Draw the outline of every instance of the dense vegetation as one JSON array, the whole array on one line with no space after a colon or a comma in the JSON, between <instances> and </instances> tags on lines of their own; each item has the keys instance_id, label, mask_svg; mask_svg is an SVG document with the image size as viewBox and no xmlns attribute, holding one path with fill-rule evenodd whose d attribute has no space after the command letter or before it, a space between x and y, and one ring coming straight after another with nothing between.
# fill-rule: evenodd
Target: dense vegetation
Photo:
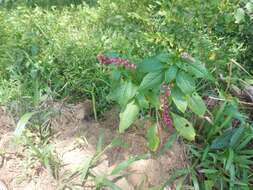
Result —
<instances>
[{"instance_id":1,"label":"dense vegetation","mask_svg":"<svg viewBox=\"0 0 253 190\"><path fill-rule=\"evenodd\" d=\"M138 117L150 117L155 120L162 120L163 115L158 111L161 107L159 100L162 91L160 87L165 83L171 87L172 94L166 98L171 109L169 113L178 134L193 142L185 141L187 147L190 167L175 174L167 183L177 177L183 176L180 185L186 184L196 189L253 189L252 167L253 163L251 145L253 136L252 123L252 115L249 108L245 106L245 101L234 95L235 91L242 90L253 84L253 0L210 1L196 0L158 0L154 1L146 0L90 0L85 1L77 0L53 0L49 1L35 0L0 0L0 104L11 105L15 102L25 107L21 115L25 112L38 109L39 105L48 97L56 99L66 99L71 102L75 102L86 97L93 99L96 104L95 113L102 114L116 102L122 107L121 119L129 116L131 121ZM160 141L156 137L157 126L152 126L148 132L149 148L155 152ZM121 58L135 64L136 70L129 69L124 66L117 67L113 63ZM98 55L105 55L104 59L112 59L109 67L102 65L97 58ZM130 127L131 123L120 124L120 133ZM147 114L150 109L156 114ZM110 93L110 88L118 90ZM135 115L127 113L136 111ZM253 102L247 102L252 107ZM182 122L188 126L181 126Z\"/></svg>"}]
</instances>

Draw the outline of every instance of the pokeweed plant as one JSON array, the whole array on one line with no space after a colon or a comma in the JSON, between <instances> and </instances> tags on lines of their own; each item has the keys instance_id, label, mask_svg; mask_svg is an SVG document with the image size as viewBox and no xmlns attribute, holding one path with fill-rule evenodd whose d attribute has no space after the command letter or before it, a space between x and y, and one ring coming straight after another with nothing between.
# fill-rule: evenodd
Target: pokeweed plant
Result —
<instances>
[{"instance_id":1,"label":"pokeweed plant","mask_svg":"<svg viewBox=\"0 0 253 190\"><path fill-rule=\"evenodd\" d=\"M197 115L201 117L204 115L207 109L205 104L201 97L197 91L197 81L200 79L213 80L212 76L201 62L185 52L183 53L173 53L162 53L145 59L139 62L138 64L132 63L127 59L119 58L119 54L110 53L103 55L98 55L99 62L103 65L109 66L111 70L112 87L111 92L108 97L112 100L117 102L121 107L119 128L119 132L122 133L132 125L141 114L155 120L154 125L148 129L147 136L149 143L149 147L152 151L156 151L160 142L158 134L158 128L160 125L170 127L174 126L179 134L186 139L191 141L195 139L196 134L192 123L182 116L187 110L187 108Z\"/></svg>"}]
</instances>

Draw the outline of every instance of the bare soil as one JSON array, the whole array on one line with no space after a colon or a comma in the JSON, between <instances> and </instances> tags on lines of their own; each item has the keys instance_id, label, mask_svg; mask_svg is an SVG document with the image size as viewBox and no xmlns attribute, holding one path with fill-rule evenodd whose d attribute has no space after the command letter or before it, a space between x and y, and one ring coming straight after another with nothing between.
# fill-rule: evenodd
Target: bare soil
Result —
<instances>
[{"instance_id":1,"label":"bare soil","mask_svg":"<svg viewBox=\"0 0 253 190\"><path fill-rule=\"evenodd\" d=\"M40 164L35 162L31 167L31 159L27 148L18 144L13 141L13 133L15 124L10 114L9 115L3 107L0 107L0 190L46 190L52 190L59 189L59 179L64 178L64 175L70 171L74 171L79 166L95 154L97 142L101 133L104 133L104 144L109 144L115 136L120 137L128 146L128 148L115 148L110 150L105 153L103 161L98 166L93 169L94 173L98 175L108 174L119 163L124 160L128 159L130 155L139 155L144 153L148 153L147 142L145 136L145 130L150 123L142 121L136 122L135 126L129 131L122 135L117 133L118 121L118 112L115 108L104 115L103 119L97 122L92 119L92 107L90 101L85 101L75 105L67 105L58 102L54 102L50 105L56 114L52 119L52 128L55 134L50 143L54 146L56 156L62 162L58 179L55 179L49 171ZM121 179L115 183L124 190L134 190L144 181L142 188L147 189L149 187L159 185L165 180L177 169L183 168L187 165L185 155L185 151L184 146L177 141L175 141L172 147L163 156L138 161L132 164L126 171L132 174ZM168 132L161 130L162 141L166 141L169 135ZM168 187L168 189L173 189L173 187Z\"/></svg>"}]
</instances>

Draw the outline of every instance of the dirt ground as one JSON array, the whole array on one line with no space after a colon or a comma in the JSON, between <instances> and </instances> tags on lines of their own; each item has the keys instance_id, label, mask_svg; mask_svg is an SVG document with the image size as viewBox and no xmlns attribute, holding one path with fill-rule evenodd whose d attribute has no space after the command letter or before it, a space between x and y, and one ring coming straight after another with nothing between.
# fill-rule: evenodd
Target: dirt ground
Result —
<instances>
[{"instance_id":1,"label":"dirt ground","mask_svg":"<svg viewBox=\"0 0 253 190\"><path fill-rule=\"evenodd\" d=\"M118 120L118 113L117 109L113 109L104 115L103 119L97 122L92 119L92 107L90 101L85 101L76 105L66 105L62 103L56 102L49 104L56 114L51 121L51 125L54 135L50 143L54 146L55 153L61 162L61 167L58 179L57 181L50 172L38 163L33 163L31 167L31 161L26 147L19 145L13 141L13 132L15 128L15 122L9 113L2 107L0 107L0 190L51 190L60 189L59 182L68 171L73 171L79 166L95 154L97 142L101 133L104 133L104 143L109 144L115 136L120 137L124 142L128 144L128 148L113 148L105 153L103 161L98 164L93 170L95 174L101 175L110 173L115 166L124 160L128 159L130 155L139 155L148 152L144 129L148 127L148 122L138 121L132 129L122 135L117 134ZM132 164L127 170L130 174L115 183L124 190L135 190L145 178L143 188L148 190L148 187L159 185L165 180L177 169L185 167L186 163L184 146L175 141L172 147L163 156L138 161ZM169 136L168 132L161 131L162 142L166 141L167 137ZM172 186L166 189L174 189Z\"/></svg>"}]
</instances>

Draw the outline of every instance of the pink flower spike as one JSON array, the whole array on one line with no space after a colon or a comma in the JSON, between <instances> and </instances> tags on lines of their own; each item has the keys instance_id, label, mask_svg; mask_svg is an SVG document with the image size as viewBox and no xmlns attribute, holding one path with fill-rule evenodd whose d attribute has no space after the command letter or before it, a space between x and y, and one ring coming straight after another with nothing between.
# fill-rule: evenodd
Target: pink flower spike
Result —
<instances>
[{"instance_id":1,"label":"pink flower spike","mask_svg":"<svg viewBox=\"0 0 253 190\"><path fill-rule=\"evenodd\" d=\"M136 65L135 64L131 64L128 60L120 58L110 58L103 55L98 55L97 58L101 64L107 65L114 64L120 66L122 65L126 67L124 68L132 69L136 69Z\"/></svg>"},{"instance_id":2,"label":"pink flower spike","mask_svg":"<svg viewBox=\"0 0 253 190\"><path fill-rule=\"evenodd\" d=\"M165 84L164 83L162 87L164 88L163 104L163 120L165 124L169 127L172 127L172 121L169 115L169 110L168 97L171 95L169 86Z\"/></svg>"}]
</instances>

